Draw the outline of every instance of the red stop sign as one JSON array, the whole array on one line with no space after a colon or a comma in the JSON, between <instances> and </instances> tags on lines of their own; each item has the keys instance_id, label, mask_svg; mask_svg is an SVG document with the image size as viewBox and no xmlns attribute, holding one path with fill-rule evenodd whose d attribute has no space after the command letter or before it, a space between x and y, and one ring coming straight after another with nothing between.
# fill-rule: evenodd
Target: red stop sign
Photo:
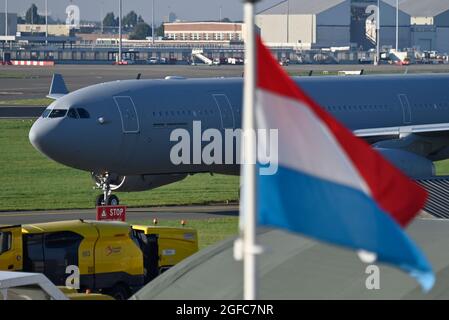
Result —
<instances>
[{"instance_id":1,"label":"red stop sign","mask_svg":"<svg viewBox=\"0 0 449 320\"><path fill-rule=\"evenodd\" d=\"M97 213L96 220L103 221L126 221L126 206L99 206L95 209L97 209Z\"/></svg>"}]
</instances>

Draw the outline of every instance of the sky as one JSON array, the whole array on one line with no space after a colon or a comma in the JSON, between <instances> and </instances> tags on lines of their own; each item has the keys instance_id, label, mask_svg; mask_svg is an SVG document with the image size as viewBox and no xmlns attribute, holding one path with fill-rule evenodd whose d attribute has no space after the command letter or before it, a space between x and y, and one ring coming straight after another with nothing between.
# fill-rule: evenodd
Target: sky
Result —
<instances>
[{"instance_id":1,"label":"sky","mask_svg":"<svg viewBox=\"0 0 449 320\"><path fill-rule=\"evenodd\" d=\"M199 21L200 20L215 20L219 19L221 5L222 17L227 17L233 20L243 20L242 15L243 9L242 0L155 0L155 20L158 24L163 21L164 17L167 17L169 12L173 12L177 15L178 19ZM118 0L48 0L49 13L53 17L65 20L65 8L72 3L80 8L81 20L92 20L99 21L100 17L111 11L118 13ZM151 0L123 0L123 10L124 14L132 10L141 15L147 23L151 21ZM17 13L22 16L33 2L37 5L40 14L43 14L45 10L45 0L16 0L14 1L8 0L8 11ZM262 0L258 6L258 10L271 6L281 0ZM0 0L0 11L4 11L5 0Z\"/></svg>"}]
</instances>

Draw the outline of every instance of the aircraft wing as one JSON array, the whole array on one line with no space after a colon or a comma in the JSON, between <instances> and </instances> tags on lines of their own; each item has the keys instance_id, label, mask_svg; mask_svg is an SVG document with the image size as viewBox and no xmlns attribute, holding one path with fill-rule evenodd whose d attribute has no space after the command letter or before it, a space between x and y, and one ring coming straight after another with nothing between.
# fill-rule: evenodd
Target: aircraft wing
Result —
<instances>
[{"instance_id":1,"label":"aircraft wing","mask_svg":"<svg viewBox=\"0 0 449 320\"><path fill-rule=\"evenodd\" d=\"M53 76L50 88L49 93L46 97L51 99L56 100L60 98L69 93L64 80L61 74L53 74Z\"/></svg>"},{"instance_id":2,"label":"aircraft wing","mask_svg":"<svg viewBox=\"0 0 449 320\"><path fill-rule=\"evenodd\" d=\"M394 136L401 137L406 136L410 134L414 134L430 136L440 133L444 135L449 134L449 123L443 123L439 124L435 124L415 125L396 127L376 128L355 130L354 133L357 137L366 138L388 136Z\"/></svg>"},{"instance_id":3,"label":"aircraft wing","mask_svg":"<svg viewBox=\"0 0 449 320\"><path fill-rule=\"evenodd\" d=\"M439 124L411 125L407 126L382 128L378 128L355 130L354 134L370 143L374 148L406 151L428 159L434 161L446 159L449 154L449 123L441 123Z\"/></svg>"}]
</instances>

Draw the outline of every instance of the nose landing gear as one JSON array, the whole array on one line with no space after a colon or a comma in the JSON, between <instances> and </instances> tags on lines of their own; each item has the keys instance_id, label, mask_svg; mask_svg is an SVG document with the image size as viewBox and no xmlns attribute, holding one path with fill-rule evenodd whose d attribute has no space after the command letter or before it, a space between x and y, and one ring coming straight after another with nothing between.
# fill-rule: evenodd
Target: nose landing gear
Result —
<instances>
[{"instance_id":1,"label":"nose landing gear","mask_svg":"<svg viewBox=\"0 0 449 320\"><path fill-rule=\"evenodd\" d=\"M118 197L112 194L112 190L114 190L118 187L116 183L120 178L114 175L110 175L109 173L105 173L101 174L92 173L92 176L96 183L95 189L99 189L103 191L103 194L97 196L95 201L95 205L98 206L110 205L114 206L119 205L120 202Z\"/></svg>"},{"instance_id":2,"label":"nose landing gear","mask_svg":"<svg viewBox=\"0 0 449 320\"><path fill-rule=\"evenodd\" d=\"M95 205L98 206L102 206L106 205L115 206L119 205L119 198L115 195L110 195L105 197L103 194L96 196Z\"/></svg>"}]
</instances>

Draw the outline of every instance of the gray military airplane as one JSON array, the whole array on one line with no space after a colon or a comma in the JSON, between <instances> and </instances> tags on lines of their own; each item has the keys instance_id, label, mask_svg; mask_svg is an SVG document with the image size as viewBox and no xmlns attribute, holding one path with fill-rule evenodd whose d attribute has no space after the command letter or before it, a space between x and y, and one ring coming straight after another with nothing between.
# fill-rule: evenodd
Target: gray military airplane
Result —
<instances>
[{"instance_id":1,"label":"gray military airplane","mask_svg":"<svg viewBox=\"0 0 449 320\"><path fill-rule=\"evenodd\" d=\"M90 172L98 188L103 190L103 194L97 197L96 204L118 204L119 200L111 191L124 191L128 192L148 190L184 179L187 175L204 172L239 175L239 164L212 164L200 163L175 165L170 160L170 150L177 143L170 140L170 133L177 128L184 128L191 133L194 121L201 121L202 129L213 128L223 131L227 128L239 128L241 124L243 78L191 79L173 77L160 80L126 80L97 84L69 93L62 77L54 75L49 95L54 100L30 129L29 138L34 147L48 157L67 166ZM378 75L354 77L306 77L293 79L324 108L341 121L357 135L364 139L412 178L428 178L435 174L433 161L449 159L449 75Z\"/></svg>"}]
</instances>

